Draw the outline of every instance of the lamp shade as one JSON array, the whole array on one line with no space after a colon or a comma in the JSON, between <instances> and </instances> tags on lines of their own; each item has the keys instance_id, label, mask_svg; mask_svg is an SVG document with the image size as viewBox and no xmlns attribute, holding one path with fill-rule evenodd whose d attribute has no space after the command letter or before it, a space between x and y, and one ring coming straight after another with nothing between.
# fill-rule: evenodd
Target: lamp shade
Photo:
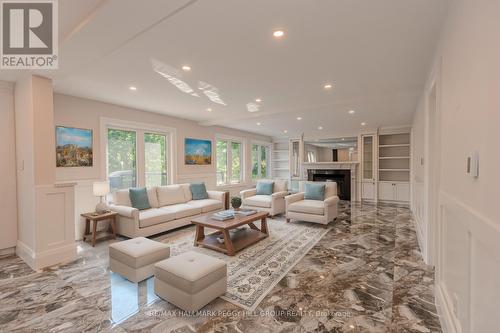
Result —
<instances>
[{"instance_id":1,"label":"lamp shade","mask_svg":"<svg viewBox=\"0 0 500 333\"><path fill-rule=\"evenodd\" d=\"M102 197L107 195L110 191L110 185L108 181L103 181L105 182L94 182L93 185L93 192L94 196Z\"/></svg>"}]
</instances>

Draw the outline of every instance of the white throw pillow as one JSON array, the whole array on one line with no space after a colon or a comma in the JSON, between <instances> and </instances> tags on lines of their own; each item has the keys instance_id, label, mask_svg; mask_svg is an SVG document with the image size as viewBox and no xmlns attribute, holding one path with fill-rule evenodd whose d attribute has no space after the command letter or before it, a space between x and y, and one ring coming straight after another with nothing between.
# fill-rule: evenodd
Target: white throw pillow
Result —
<instances>
[{"instance_id":1,"label":"white throw pillow","mask_svg":"<svg viewBox=\"0 0 500 333\"><path fill-rule=\"evenodd\" d=\"M183 188L179 185L171 185L167 186L163 186L157 187L157 191L158 201L160 207L181 203L185 203L186 201L184 192Z\"/></svg>"},{"instance_id":2,"label":"white throw pillow","mask_svg":"<svg viewBox=\"0 0 500 333\"><path fill-rule=\"evenodd\" d=\"M113 202L115 205L131 207L132 205L130 199L129 193L129 189L121 189L123 190L118 190L114 192L113 197Z\"/></svg>"}]
</instances>

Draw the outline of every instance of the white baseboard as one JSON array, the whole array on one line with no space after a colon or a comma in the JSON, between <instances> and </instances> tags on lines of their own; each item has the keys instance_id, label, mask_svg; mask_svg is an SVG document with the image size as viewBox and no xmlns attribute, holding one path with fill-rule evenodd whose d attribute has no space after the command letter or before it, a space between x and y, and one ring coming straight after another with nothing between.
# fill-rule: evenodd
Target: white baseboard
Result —
<instances>
[{"instance_id":1,"label":"white baseboard","mask_svg":"<svg viewBox=\"0 0 500 333\"><path fill-rule=\"evenodd\" d=\"M76 256L76 243L64 245L55 249L51 249L43 252L36 253L28 246L24 243L18 240L16 248L16 254L26 262L32 269L37 270L54 265L68 262L74 260Z\"/></svg>"},{"instance_id":2,"label":"white baseboard","mask_svg":"<svg viewBox=\"0 0 500 333\"><path fill-rule=\"evenodd\" d=\"M0 251L0 256L7 255L15 254L15 250L16 248L15 246L13 247L2 249Z\"/></svg>"},{"instance_id":3,"label":"white baseboard","mask_svg":"<svg viewBox=\"0 0 500 333\"><path fill-rule=\"evenodd\" d=\"M443 333L462 333L461 327L459 322L456 318L453 313L451 300L449 298L442 284L436 284L435 289L435 297L436 305Z\"/></svg>"}]
</instances>

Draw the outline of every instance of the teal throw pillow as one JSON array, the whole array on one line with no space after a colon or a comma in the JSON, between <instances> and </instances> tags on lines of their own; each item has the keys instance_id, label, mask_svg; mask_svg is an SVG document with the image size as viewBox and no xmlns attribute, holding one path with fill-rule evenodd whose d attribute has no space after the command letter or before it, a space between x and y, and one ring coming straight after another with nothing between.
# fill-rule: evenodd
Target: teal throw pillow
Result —
<instances>
[{"instance_id":1,"label":"teal throw pillow","mask_svg":"<svg viewBox=\"0 0 500 333\"><path fill-rule=\"evenodd\" d=\"M192 194L192 198L193 200L197 200L208 199L208 194L206 188L205 183L201 182L203 183L194 183L190 184L190 189Z\"/></svg>"},{"instance_id":2,"label":"teal throw pillow","mask_svg":"<svg viewBox=\"0 0 500 333\"><path fill-rule=\"evenodd\" d=\"M260 181L262 182L258 182L256 186L256 194L259 195L272 195L273 193L274 182L266 182Z\"/></svg>"},{"instance_id":3,"label":"teal throw pillow","mask_svg":"<svg viewBox=\"0 0 500 333\"><path fill-rule=\"evenodd\" d=\"M129 191L130 200L133 207L140 210L143 210L151 208L148 197L146 188L144 187L142 188L130 188Z\"/></svg>"},{"instance_id":4,"label":"teal throw pillow","mask_svg":"<svg viewBox=\"0 0 500 333\"><path fill-rule=\"evenodd\" d=\"M314 184L306 183L305 186L305 190L304 199L307 200L318 200L322 201L324 200L325 192L325 185L323 184Z\"/></svg>"}]
</instances>

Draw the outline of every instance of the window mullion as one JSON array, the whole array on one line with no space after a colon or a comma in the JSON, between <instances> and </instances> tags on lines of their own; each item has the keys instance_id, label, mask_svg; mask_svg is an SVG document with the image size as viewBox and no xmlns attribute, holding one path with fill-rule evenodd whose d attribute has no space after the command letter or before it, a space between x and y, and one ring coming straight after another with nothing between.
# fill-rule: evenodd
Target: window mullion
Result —
<instances>
[{"instance_id":1,"label":"window mullion","mask_svg":"<svg viewBox=\"0 0 500 333\"><path fill-rule=\"evenodd\" d=\"M227 140L226 142L227 148L227 158L226 163L227 175L226 184L231 184L232 176L232 149L231 140Z\"/></svg>"}]
</instances>

